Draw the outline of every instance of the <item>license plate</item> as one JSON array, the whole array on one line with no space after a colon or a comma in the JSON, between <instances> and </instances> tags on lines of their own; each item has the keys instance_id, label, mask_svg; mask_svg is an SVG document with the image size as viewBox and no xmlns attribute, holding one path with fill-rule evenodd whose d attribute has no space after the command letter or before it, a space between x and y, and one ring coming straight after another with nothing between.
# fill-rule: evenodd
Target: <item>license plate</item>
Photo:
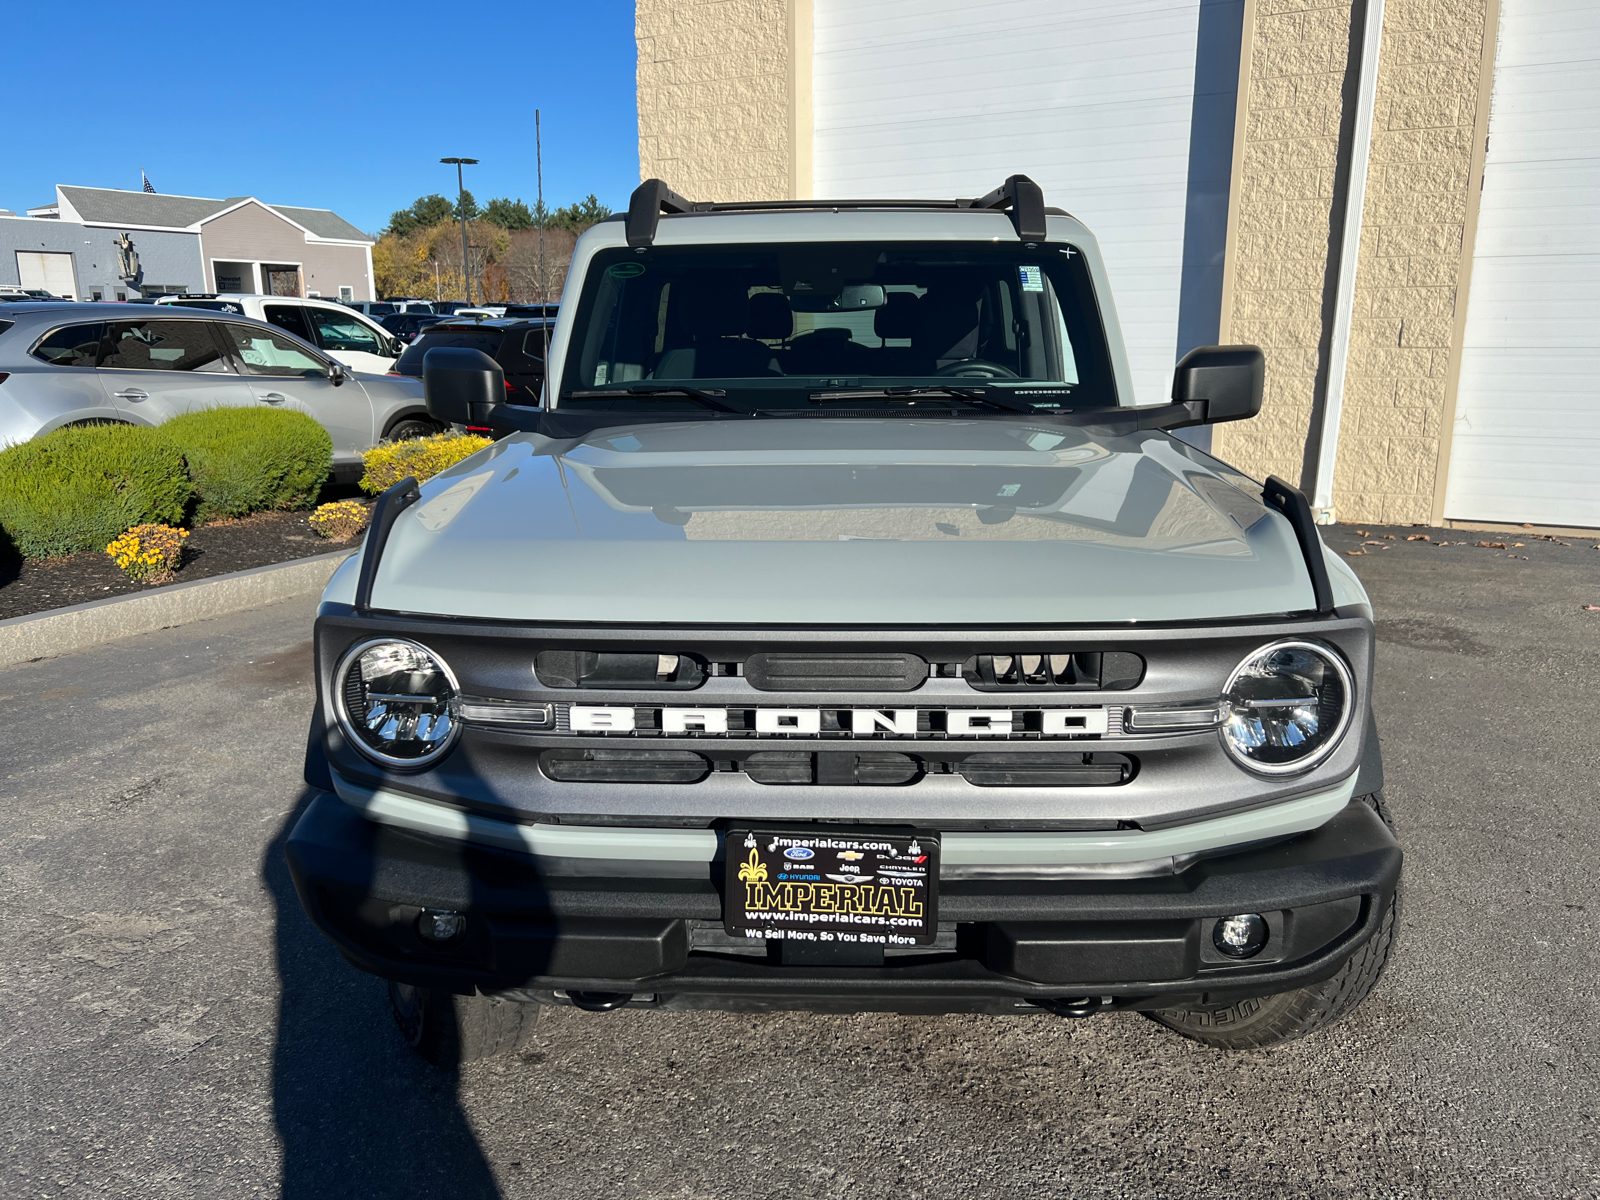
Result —
<instances>
[{"instance_id":1,"label":"license plate","mask_svg":"<svg viewBox=\"0 0 1600 1200\"><path fill-rule=\"evenodd\" d=\"M814 831L789 832L730 830L726 845L725 930L732 936L848 945L899 946L932 944L937 934L938 837L929 835L819 834Z\"/></svg>"}]
</instances>

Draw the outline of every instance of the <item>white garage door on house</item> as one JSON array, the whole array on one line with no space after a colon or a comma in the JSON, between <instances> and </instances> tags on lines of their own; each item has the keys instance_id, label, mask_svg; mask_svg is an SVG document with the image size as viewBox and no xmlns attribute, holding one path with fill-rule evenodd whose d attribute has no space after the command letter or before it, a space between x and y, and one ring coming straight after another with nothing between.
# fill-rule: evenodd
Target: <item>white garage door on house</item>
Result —
<instances>
[{"instance_id":1,"label":"white garage door on house","mask_svg":"<svg viewBox=\"0 0 1600 1200\"><path fill-rule=\"evenodd\" d=\"M1452 519L1600 527L1600 7L1591 0L1502 0L1488 139L1444 515Z\"/></svg>"},{"instance_id":2,"label":"white garage door on house","mask_svg":"<svg viewBox=\"0 0 1600 1200\"><path fill-rule=\"evenodd\" d=\"M826 198L981 196L1013 173L1027 174L1042 186L1048 204L1066 209L1096 232L1106 259L1140 404L1163 403L1169 398L1173 363L1181 352L1217 339L1243 0L1104 0L1067 4L1054 0L1014 0L1002 5L956 0L814 0L813 195Z\"/></svg>"},{"instance_id":3,"label":"white garage door on house","mask_svg":"<svg viewBox=\"0 0 1600 1200\"><path fill-rule=\"evenodd\" d=\"M77 292L72 253L48 252L16 251L20 287L28 290L43 289L57 297L76 298Z\"/></svg>"}]
</instances>

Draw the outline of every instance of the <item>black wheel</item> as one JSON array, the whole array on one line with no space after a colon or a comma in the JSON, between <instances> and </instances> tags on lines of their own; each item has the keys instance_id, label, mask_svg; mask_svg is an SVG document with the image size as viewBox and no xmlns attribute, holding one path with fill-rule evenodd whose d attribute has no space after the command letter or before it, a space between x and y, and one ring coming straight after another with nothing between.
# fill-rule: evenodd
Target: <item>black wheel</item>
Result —
<instances>
[{"instance_id":1,"label":"black wheel","mask_svg":"<svg viewBox=\"0 0 1600 1200\"><path fill-rule=\"evenodd\" d=\"M1399 886L1385 908L1378 930L1332 977L1319 983L1273 995L1243 1000L1224 1008L1203 1010L1171 1009L1146 1013L1150 1018L1187 1037L1222 1049L1258 1049L1297 1039L1330 1026L1355 1009L1375 987L1391 955L1400 902ZM1361 798L1392 829L1391 815L1380 792Z\"/></svg>"},{"instance_id":2,"label":"black wheel","mask_svg":"<svg viewBox=\"0 0 1600 1200\"><path fill-rule=\"evenodd\" d=\"M536 1028L539 1006L477 995L464 996L390 981L388 987L393 1016L403 1039L412 1050L434 1065L446 1068L512 1051L523 1046Z\"/></svg>"},{"instance_id":3,"label":"black wheel","mask_svg":"<svg viewBox=\"0 0 1600 1200\"><path fill-rule=\"evenodd\" d=\"M443 427L429 420L418 418L407 418L397 422L386 435L386 440L391 441L413 440L434 435L443 432Z\"/></svg>"}]
</instances>

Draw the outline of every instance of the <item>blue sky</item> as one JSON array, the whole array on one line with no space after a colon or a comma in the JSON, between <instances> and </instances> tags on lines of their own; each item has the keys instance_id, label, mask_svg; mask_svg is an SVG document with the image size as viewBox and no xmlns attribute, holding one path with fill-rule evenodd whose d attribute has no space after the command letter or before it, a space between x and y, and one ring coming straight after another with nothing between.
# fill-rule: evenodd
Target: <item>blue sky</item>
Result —
<instances>
[{"instance_id":1,"label":"blue sky","mask_svg":"<svg viewBox=\"0 0 1600 1200\"><path fill-rule=\"evenodd\" d=\"M0 123L0 209L22 210L53 200L56 183L138 189L141 167L161 192L218 197L250 194L272 203L331 208L364 230L381 229L391 212L427 192L455 193L455 169L437 163L444 156L478 157L483 165L467 168L467 186L481 202L500 194L535 202L534 109L543 111L545 199L553 208L592 193L617 210L638 181L633 5L625 0L451 4L405 0L378 3L292 0L245 4L168 0L153 6L78 0L67 15L53 4L3 4L7 91Z\"/></svg>"}]
</instances>

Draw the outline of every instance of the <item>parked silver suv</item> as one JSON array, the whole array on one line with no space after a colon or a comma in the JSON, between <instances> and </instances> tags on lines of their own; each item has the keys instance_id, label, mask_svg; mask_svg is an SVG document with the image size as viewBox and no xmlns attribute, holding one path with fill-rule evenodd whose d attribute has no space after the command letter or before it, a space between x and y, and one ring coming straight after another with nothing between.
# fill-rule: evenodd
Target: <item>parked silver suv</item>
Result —
<instances>
[{"instance_id":1,"label":"parked silver suv","mask_svg":"<svg viewBox=\"0 0 1600 1200\"><path fill-rule=\"evenodd\" d=\"M1133 1009L1218 1048L1262 1047L1328 1026L1372 990L1390 950L1402 853L1388 824L1372 696L1372 605L1349 566L1325 551L1304 495L1279 479L1256 481L1172 435L1178 428L1254 417L1262 402L1265 358L1255 346L1198 347L1176 364L1171 403L1136 407L1105 266L1091 232L1017 175L983 199L693 203L648 180L623 214L582 234L550 345L543 407L510 403L501 364L469 346L428 349L422 363L430 413L506 436L422 485L405 479L377 501L363 550L332 577L316 619L317 693L305 777L316 790L287 843L291 872L310 917L354 965L388 979L395 1019L416 1050L447 1064L517 1046L541 1007L1057 1014Z\"/></svg>"},{"instance_id":2,"label":"parked silver suv","mask_svg":"<svg viewBox=\"0 0 1600 1200\"><path fill-rule=\"evenodd\" d=\"M336 477L359 471L361 454L382 438L412 437L441 427L427 418L419 383L407 378L356 374L281 328L248 318L169 308L112 313L102 304L7 305L0 316L0 446L24 441L67 425L100 421L153 426L179 414L210 407L263 405L305 411L332 434Z\"/></svg>"}]
</instances>

